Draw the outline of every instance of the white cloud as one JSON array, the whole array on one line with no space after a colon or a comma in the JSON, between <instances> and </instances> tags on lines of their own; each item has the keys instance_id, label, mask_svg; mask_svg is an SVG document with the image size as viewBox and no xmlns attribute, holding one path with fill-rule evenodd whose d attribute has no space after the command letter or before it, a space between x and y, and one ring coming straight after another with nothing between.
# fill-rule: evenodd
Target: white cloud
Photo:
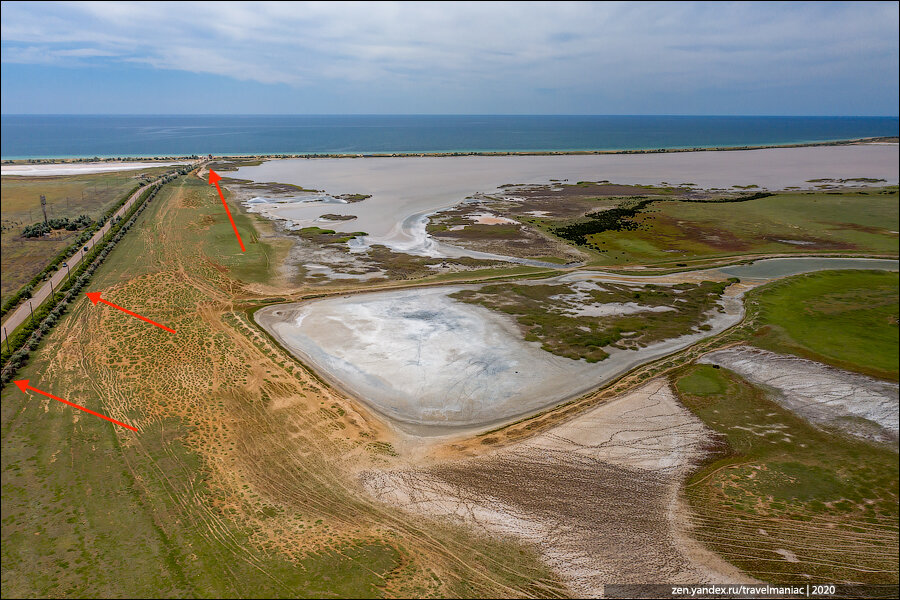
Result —
<instances>
[{"instance_id":1,"label":"white cloud","mask_svg":"<svg viewBox=\"0 0 900 600\"><path fill-rule=\"evenodd\" d=\"M529 93L538 88L625 99L628 95L706 88L799 85L811 77L854 78L869 72L896 82L898 44L897 3L852 4L660 3L466 3L146 2L23 3L5 1L2 13L3 62L85 64L84 59L138 62L158 68L221 75L240 80L298 87L339 83L378 86L383 89L406 86L474 93L494 85Z\"/></svg>"}]
</instances>

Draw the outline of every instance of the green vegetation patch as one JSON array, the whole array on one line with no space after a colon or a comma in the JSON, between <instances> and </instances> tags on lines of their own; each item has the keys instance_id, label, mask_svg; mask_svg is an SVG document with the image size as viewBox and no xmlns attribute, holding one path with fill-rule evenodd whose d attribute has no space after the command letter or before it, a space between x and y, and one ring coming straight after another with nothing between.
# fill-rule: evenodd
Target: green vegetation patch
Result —
<instances>
[{"instance_id":1,"label":"green vegetation patch","mask_svg":"<svg viewBox=\"0 0 900 600\"><path fill-rule=\"evenodd\" d=\"M202 511L215 504L216 491L206 485L211 469L185 442L189 424L174 418L142 429L140 451L121 445L109 423L95 418L74 420L71 409L34 410L34 400L8 385L3 391L3 553L3 597L59 596L94 597L380 597L385 577L400 565L401 555L392 545L371 541L336 545L293 561L275 551L259 550L250 538L253 533L220 510ZM83 401L90 395L78 387L68 392ZM19 413L14 431L9 428L12 411ZM102 406L102 400L90 397L90 406ZM39 369L28 374L39 380ZM187 506L178 498L191 498ZM154 475L162 469L168 477Z\"/></svg>"},{"instance_id":2,"label":"green vegetation patch","mask_svg":"<svg viewBox=\"0 0 900 600\"><path fill-rule=\"evenodd\" d=\"M697 369L678 380L678 387L681 392L699 397L705 397L723 394L727 389L727 382L722 378L709 373L703 369Z\"/></svg>"},{"instance_id":3,"label":"green vegetation patch","mask_svg":"<svg viewBox=\"0 0 900 600\"><path fill-rule=\"evenodd\" d=\"M343 244L356 237L365 236L368 233L360 231L347 233L343 232L337 232L334 230L322 228L315 226L300 228L296 233L300 236L320 244Z\"/></svg>"},{"instance_id":4,"label":"green vegetation patch","mask_svg":"<svg viewBox=\"0 0 900 600\"><path fill-rule=\"evenodd\" d=\"M352 193L354 194L345 194L336 196L337 198L342 199L349 203L353 203L362 201L367 199L372 196L369 194Z\"/></svg>"},{"instance_id":5,"label":"green vegetation patch","mask_svg":"<svg viewBox=\"0 0 900 600\"><path fill-rule=\"evenodd\" d=\"M462 290L449 296L458 300L482 306L514 316L523 329L526 341L539 341L545 351L573 359L597 362L610 356L604 348L634 349L690 332L694 328L706 328L706 312L716 309L721 310L717 302L730 282L707 282L697 284L681 284L673 286L643 285L637 286L605 283L592 289L576 289L564 284L535 285L508 283L484 286L476 290ZM582 310L609 303L629 303L630 312L593 317L589 309L584 315ZM633 311L635 303L640 310Z\"/></svg>"},{"instance_id":6,"label":"green vegetation patch","mask_svg":"<svg viewBox=\"0 0 900 600\"><path fill-rule=\"evenodd\" d=\"M758 311L757 319L761 327L750 342L765 349L796 354L836 366L894 380L898 380L898 347L900 340L898 333L898 282L898 272L860 271L820 272L794 277L776 282L754 292L749 296Z\"/></svg>"},{"instance_id":7,"label":"green vegetation patch","mask_svg":"<svg viewBox=\"0 0 900 600\"><path fill-rule=\"evenodd\" d=\"M521 226L518 224L497 224L493 225L483 224L470 224L461 229L452 231L452 237L463 239L499 239L514 240L521 238Z\"/></svg>"},{"instance_id":8,"label":"green vegetation patch","mask_svg":"<svg viewBox=\"0 0 900 600\"><path fill-rule=\"evenodd\" d=\"M687 259L723 257L744 254L831 252L898 255L898 218L896 185L882 188L822 191L761 192L734 196L709 197L703 194L641 199L637 196L620 200L617 207L603 211L588 211L586 216L573 216L562 219L527 218L523 221L591 252L597 265L673 263Z\"/></svg>"},{"instance_id":9,"label":"green vegetation patch","mask_svg":"<svg viewBox=\"0 0 900 600\"><path fill-rule=\"evenodd\" d=\"M76 231L88 227L94 222L89 216L83 214L71 219L67 217L50 219L46 222L41 221L25 227L22 232L22 237L29 238L34 238L43 236L51 233L56 230Z\"/></svg>"},{"instance_id":10,"label":"green vegetation patch","mask_svg":"<svg viewBox=\"0 0 900 600\"><path fill-rule=\"evenodd\" d=\"M437 258L421 257L394 251L384 245L373 245L366 255L371 259L373 268L381 268L385 273L385 277L390 280L406 280L417 279L434 276L436 272L434 267L447 266L455 266L460 268L463 275L469 277L472 270L481 268L490 269L500 266L507 266L509 263L467 257L449 258ZM453 273L445 273L452 277Z\"/></svg>"},{"instance_id":11,"label":"green vegetation patch","mask_svg":"<svg viewBox=\"0 0 900 600\"><path fill-rule=\"evenodd\" d=\"M635 230L639 225L632 219L653 201L651 200L641 200L635 203L624 203L618 207L596 212L588 213L583 220L568 225L557 227L551 230L555 235L581 246L588 245L588 240L587 236L608 231Z\"/></svg>"},{"instance_id":12,"label":"green vegetation patch","mask_svg":"<svg viewBox=\"0 0 900 600\"><path fill-rule=\"evenodd\" d=\"M694 514L694 534L709 547L751 575L767 581L786 583L799 581L824 582L897 583L898 454L890 449L818 429L768 398L765 392L728 370L706 365L693 365L674 377L675 388L684 404L719 435L708 462L687 481L685 492Z\"/></svg>"}]
</instances>

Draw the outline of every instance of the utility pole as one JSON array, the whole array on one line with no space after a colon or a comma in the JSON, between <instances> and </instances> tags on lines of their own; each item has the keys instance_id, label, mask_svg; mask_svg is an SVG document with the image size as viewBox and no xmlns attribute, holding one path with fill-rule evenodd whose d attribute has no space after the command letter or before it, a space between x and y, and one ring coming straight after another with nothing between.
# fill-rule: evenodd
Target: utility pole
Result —
<instances>
[{"instance_id":1,"label":"utility pole","mask_svg":"<svg viewBox=\"0 0 900 600\"><path fill-rule=\"evenodd\" d=\"M43 212L45 225L49 224L48 223L47 215L46 210L46 199L45 195L40 195L40 197L41 207Z\"/></svg>"},{"instance_id":2,"label":"utility pole","mask_svg":"<svg viewBox=\"0 0 900 600\"><path fill-rule=\"evenodd\" d=\"M8 353L11 353L10 345L8 339L8 333L6 327L4 326L3 328L5 340L6 340Z\"/></svg>"}]
</instances>

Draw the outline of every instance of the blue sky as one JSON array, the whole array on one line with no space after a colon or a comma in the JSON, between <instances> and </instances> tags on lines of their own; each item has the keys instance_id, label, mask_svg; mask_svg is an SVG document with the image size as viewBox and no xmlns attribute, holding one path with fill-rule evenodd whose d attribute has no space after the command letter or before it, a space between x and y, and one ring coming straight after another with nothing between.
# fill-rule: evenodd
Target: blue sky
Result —
<instances>
[{"instance_id":1,"label":"blue sky","mask_svg":"<svg viewBox=\"0 0 900 600\"><path fill-rule=\"evenodd\" d=\"M646 3L382 3L2 2L2 113L116 113L373 114L377 113L492 114L898 115L898 3Z\"/></svg>"}]
</instances>

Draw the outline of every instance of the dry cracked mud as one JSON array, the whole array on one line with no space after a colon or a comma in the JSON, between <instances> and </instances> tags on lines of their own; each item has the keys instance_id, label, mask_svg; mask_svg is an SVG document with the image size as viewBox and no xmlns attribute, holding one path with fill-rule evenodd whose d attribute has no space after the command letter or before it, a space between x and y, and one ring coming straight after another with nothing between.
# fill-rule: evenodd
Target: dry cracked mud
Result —
<instances>
[{"instance_id":1,"label":"dry cracked mud","mask_svg":"<svg viewBox=\"0 0 900 600\"><path fill-rule=\"evenodd\" d=\"M601 596L606 583L746 581L751 579L709 552L690 537L688 515L680 500L679 488L686 474L703 458L712 433L678 401L666 381L657 379L607 404L598 407L533 438L481 457L441 463L428 468L364 472L361 476L364 487L379 500L421 514L466 523L489 535L510 536L537 546L545 560L578 596Z\"/></svg>"}]
</instances>

